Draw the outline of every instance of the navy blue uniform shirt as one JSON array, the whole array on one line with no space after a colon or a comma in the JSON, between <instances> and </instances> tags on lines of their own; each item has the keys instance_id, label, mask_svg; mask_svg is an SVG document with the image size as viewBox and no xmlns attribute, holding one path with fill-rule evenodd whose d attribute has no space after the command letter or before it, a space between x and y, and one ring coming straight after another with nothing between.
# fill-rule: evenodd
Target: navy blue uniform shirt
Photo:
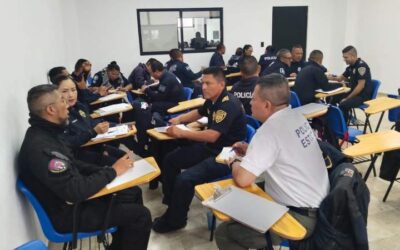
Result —
<instances>
[{"instance_id":1,"label":"navy blue uniform shirt","mask_svg":"<svg viewBox=\"0 0 400 250\"><path fill-rule=\"evenodd\" d=\"M354 65L350 65L348 66L343 74L343 76L349 79L349 85L352 91L357 85L359 80L365 80L365 84L364 88L359 95L365 99L370 99L372 94L372 87L373 89L372 83L371 74L369 66L360 58L358 58Z\"/></svg>"},{"instance_id":2,"label":"navy blue uniform shirt","mask_svg":"<svg viewBox=\"0 0 400 250\"><path fill-rule=\"evenodd\" d=\"M276 73L281 74L286 77L289 77L290 73L290 69L288 65L282 62L278 59L277 59L268 66L261 74L261 76L267 75L272 73Z\"/></svg>"},{"instance_id":3,"label":"navy blue uniform shirt","mask_svg":"<svg viewBox=\"0 0 400 250\"><path fill-rule=\"evenodd\" d=\"M210 60L209 66L212 67L224 67L225 65L225 63L223 57L219 52L215 52L212 56Z\"/></svg>"},{"instance_id":4,"label":"navy blue uniform shirt","mask_svg":"<svg viewBox=\"0 0 400 250\"><path fill-rule=\"evenodd\" d=\"M96 73L93 78L92 86L94 87L98 87L103 86L116 88L121 87L125 87L127 84L128 86L128 80L124 77L122 73L120 73L119 77L116 79L112 81L108 79L107 73L106 70L103 70Z\"/></svg>"},{"instance_id":5,"label":"navy blue uniform shirt","mask_svg":"<svg viewBox=\"0 0 400 250\"><path fill-rule=\"evenodd\" d=\"M259 78L260 77L256 76L254 77L253 77L242 79L234 84L232 88L231 93L241 101L245 110L246 114L251 115L251 107L250 102L252 98L252 96L256 83Z\"/></svg>"},{"instance_id":6,"label":"navy blue uniform shirt","mask_svg":"<svg viewBox=\"0 0 400 250\"><path fill-rule=\"evenodd\" d=\"M196 73L193 72L187 63L182 62L178 60L174 60L169 69L169 73L170 72L177 76L183 85L184 87L188 87L192 88L194 87L194 83L192 81L197 79L201 77L202 73L201 71Z\"/></svg>"}]
</instances>

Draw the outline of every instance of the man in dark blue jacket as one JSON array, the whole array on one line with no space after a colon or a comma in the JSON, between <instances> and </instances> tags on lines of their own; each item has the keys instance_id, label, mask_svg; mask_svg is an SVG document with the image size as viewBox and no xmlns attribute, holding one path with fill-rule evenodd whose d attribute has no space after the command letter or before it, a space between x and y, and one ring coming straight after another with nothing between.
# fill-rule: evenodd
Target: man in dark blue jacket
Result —
<instances>
[{"instance_id":1,"label":"man in dark blue jacket","mask_svg":"<svg viewBox=\"0 0 400 250\"><path fill-rule=\"evenodd\" d=\"M276 60L277 57L276 56L275 48L270 45L268 46L267 46L265 50L265 54L264 54L260 56L258 64L261 66L261 71L259 72L263 72L272 62Z\"/></svg>"},{"instance_id":2,"label":"man in dark blue jacket","mask_svg":"<svg viewBox=\"0 0 400 250\"><path fill-rule=\"evenodd\" d=\"M192 71L188 64L183 62L183 55L181 51L177 50L176 50L171 53L172 59L173 60L170 67L168 71L172 73L177 76L185 88L186 87L194 88L195 85L193 81L198 79L202 76L202 71L195 73Z\"/></svg>"},{"instance_id":3,"label":"man in dark blue jacket","mask_svg":"<svg viewBox=\"0 0 400 250\"><path fill-rule=\"evenodd\" d=\"M138 89L142 87L143 85L148 83L152 80L150 74L147 69L146 64L142 63L139 63L133 70L129 76L128 79L129 84L125 87L124 86L123 90L128 91L134 89Z\"/></svg>"},{"instance_id":4,"label":"man in dark blue jacket","mask_svg":"<svg viewBox=\"0 0 400 250\"><path fill-rule=\"evenodd\" d=\"M268 75L272 73L277 73L287 77L291 76L290 72L290 68L292 57L292 56L289 50L286 49L282 49L277 52L277 59L270 64L261 74L261 76Z\"/></svg>"},{"instance_id":5,"label":"man in dark blue jacket","mask_svg":"<svg viewBox=\"0 0 400 250\"><path fill-rule=\"evenodd\" d=\"M211 67L220 67L225 68L225 63L223 57L223 56L225 53L225 48L224 44L220 43L219 43L216 48L216 52L212 55L209 65Z\"/></svg>"}]
</instances>

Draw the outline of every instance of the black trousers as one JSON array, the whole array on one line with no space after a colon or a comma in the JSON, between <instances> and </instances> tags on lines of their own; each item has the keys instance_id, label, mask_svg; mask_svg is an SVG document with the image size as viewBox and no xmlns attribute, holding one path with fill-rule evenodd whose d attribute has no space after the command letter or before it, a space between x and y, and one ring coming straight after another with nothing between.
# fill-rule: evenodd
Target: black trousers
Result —
<instances>
[{"instance_id":1,"label":"black trousers","mask_svg":"<svg viewBox=\"0 0 400 250\"><path fill-rule=\"evenodd\" d=\"M163 203L169 205L173 194L174 185L177 177L181 172L182 169L187 169L199 163L205 159L209 157L215 157L217 154L208 149L204 143L193 143L195 144L188 145L181 147L177 148L171 152L166 155L162 163L163 175L163 183L162 187L164 196Z\"/></svg>"},{"instance_id":2,"label":"black trousers","mask_svg":"<svg viewBox=\"0 0 400 250\"><path fill-rule=\"evenodd\" d=\"M344 117L346 123L348 123L350 115L351 110L352 108L356 108L362 104L366 99L360 96L355 96L348 99L342 102L340 102L342 99L348 96L348 94L344 94L342 95L338 95L333 97L331 103L334 104L339 104L339 108L342 110Z\"/></svg>"},{"instance_id":3,"label":"black trousers","mask_svg":"<svg viewBox=\"0 0 400 250\"><path fill-rule=\"evenodd\" d=\"M152 223L150 211L145 207L143 205L141 189L138 187L134 187L117 193L116 199L112 208L107 227L117 226L118 230L112 235L113 239L111 245L111 249L126 250L138 250L147 249ZM79 215L78 232L86 232L100 230L103 228L106 215L110 202L111 196L105 196L105 197L89 200L81 203L79 207ZM72 220L64 220L64 222L56 227L60 232L72 232Z\"/></svg>"}]
</instances>

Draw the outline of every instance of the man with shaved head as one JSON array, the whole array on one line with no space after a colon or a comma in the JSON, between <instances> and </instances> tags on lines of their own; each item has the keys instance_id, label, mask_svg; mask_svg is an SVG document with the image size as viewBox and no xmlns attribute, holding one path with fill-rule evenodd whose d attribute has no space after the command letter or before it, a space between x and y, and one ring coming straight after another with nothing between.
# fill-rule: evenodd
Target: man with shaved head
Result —
<instances>
[{"instance_id":1,"label":"man with shaved head","mask_svg":"<svg viewBox=\"0 0 400 250\"><path fill-rule=\"evenodd\" d=\"M289 208L289 213L297 219L307 230L306 238L312 234L317 220L317 211L321 202L328 193L329 189L329 181L323 157L316 138L309 124L302 114L289 107L289 89L287 80L281 74L272 74L258 79L253 95L251 105L253 117L264 123L258 130L249 145L239 142L233 145L236 154L241 157L230 159L227 163L232 170L233 179L239 187L247 187L253 184L258 176L263 175L265 182L265 190L276 202ZM265 235L233 220L221 224L216 230L216 241L219 249L224 250L256 248L255 249L265 248L267 244Z\"/></svg>"},{"instance_id":2,"label":"man with shaved head","mask_svg":"<svg viewBox=\"0 0 400 250\"><path fill-rule=\"evenodd\" d=\"M19 155L19 177L40 202L50 219L56 231L60 233L71 233L75 227L78 232L89 232L103 229L105 225L108 227L117 226L118 230L113 235L110 250L146 249L150 235L151 217L149 210L143 206L140 188L136 187L124 190L115 194L115 200L112 209L108 210L110 206L111 194L97 199L88 199L102 189L115 178L133 167L133 161L126 155L122 157L111 166L100 166L83 162L76 160L70 150L59 137L64 133L65 126L68 120L68 106L65 100L54 85L45 84L36 86L29 90L27 99L30 116L29 122L31 126L27 131ZM110 215L109 220L105 222L106 214ZM74 224L75 220L79 224Z\"/></svg>"}]
</instances>

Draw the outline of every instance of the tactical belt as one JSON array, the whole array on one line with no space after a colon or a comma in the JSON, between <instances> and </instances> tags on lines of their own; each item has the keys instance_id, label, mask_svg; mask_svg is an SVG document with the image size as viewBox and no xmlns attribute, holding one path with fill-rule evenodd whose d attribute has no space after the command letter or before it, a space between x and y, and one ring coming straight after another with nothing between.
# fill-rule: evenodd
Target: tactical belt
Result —
<instances>
[{"instance_id":1,"label":"tactical belt","mask_svg":"<svg viewBox=\"0 0 400 250\"><path fill-rule=\"evenodd\" d=\"M294 212L300 214L304 216L311 217L316 217L316 216L318 209L319 208L308 208L288 206L289 209Z\"/></svg>"}]
</instances>

